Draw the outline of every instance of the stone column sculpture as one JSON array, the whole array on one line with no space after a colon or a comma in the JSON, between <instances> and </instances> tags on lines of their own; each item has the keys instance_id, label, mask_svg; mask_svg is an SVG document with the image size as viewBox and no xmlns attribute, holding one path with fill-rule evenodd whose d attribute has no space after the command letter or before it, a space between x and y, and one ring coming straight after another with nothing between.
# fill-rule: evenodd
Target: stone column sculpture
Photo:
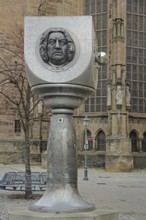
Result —
<instances>
[{"instance_id":1,"label":"stone column sculpture","mask_svg":"<svg viewBox=\"0 0 146 220\"><path fill-rule=\"evenodd\" d=\"M131 100L131 95L129 85L126 85L126 107L130 107L131 106L130 102Z\"/></svg>"},{"instance_id":2,"label":"stone column sculpture","mask_svg":"<svg viewBox=\"0 0 146 220\"><path fill-rule=\"evenodd\" d=\"M29 209L33 211L44 212L77 212L94 210L94 205L90 204L83 199L80 195L77 188L77 171L76 148L76 137L73 122L73 116L74 109L79 107L82 103L85 97L88 97L95 89L97 81L97 68L95 64L96 57L96 49L95 34L92 22L92 17L88 16L82 17L25 17L25 60L28 80L33 91L39 94L40 99L44 100L45 104L49 106L52 110L51 122L47 150L48 148L48 169L47 167L48 177L46 191L40 200L35 203L30 205Z\"/></svg>"},{"instance_id":3,"label":"stone column sculpture","mask_svg":"<svg viewBox=\"0 0 146 220\"><path fill-rule=\"evenodd\" d=\"M122 106L123 102L123 92L121 86L122 85L117 85L116 98L116 105Z\"/></svg>"}]
</instances>

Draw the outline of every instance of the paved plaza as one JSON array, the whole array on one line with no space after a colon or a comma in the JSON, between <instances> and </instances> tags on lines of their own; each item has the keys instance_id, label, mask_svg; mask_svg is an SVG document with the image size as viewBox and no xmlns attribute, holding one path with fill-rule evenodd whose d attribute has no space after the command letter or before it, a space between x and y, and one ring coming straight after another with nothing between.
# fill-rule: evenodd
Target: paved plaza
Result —
<instances>
[{"instance_id":1,"label":"paved plaza","mask_svg":"<svg viewBox=\"0 0 146 220\"><path fill-rule=\"evenodd\" d=\"M114 173L105 171L101 169L88 169L88 176L89 180L83 180L84 174L84 169L78 169L78 188L80 193L85 200L95 204L97 209L113 209L119 211L119 220L146 220L146 170L135 170L129 173L122 173L118 172ZM9 197L13 194L19 194L21 192L0 190L0 220L8 220L7 211L9 207L23 206L27 206L32 201L28 201L20 199L13 199ZM14 171L18 172L20 171L24 171L24 165L4 165L0 164L0 180L6 172ZM33 166L31 171L47 171L39 167ZM43 194L43 192L37 192L37 193Z\"/></svg>"}]
</instances>

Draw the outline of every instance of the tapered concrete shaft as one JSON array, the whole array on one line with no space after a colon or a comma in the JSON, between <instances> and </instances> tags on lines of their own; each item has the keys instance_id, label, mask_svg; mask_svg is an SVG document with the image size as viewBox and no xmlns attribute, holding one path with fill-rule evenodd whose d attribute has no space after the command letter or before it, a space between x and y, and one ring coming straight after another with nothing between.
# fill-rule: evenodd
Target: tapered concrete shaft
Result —
<instances>
[{"instance_id":1,"label":"tapered concrete shaft","mask_svg":"<svg viewBox=\"0 0 146 220\"><path fill-rule=\"evenodd\" d=\"M53 115L51 119L51 123L49 135L48 146L48 180L47 187L46 191L40 200L33 204L29 206L29 209L34 211L49 212L77 212L94 210L94 205L88 203L83 200L80 195L77 189L77 171L76 148L76 138L72 115L74 111L67 109L56 109L52 111Z\"/></svg>"}]
</instances>

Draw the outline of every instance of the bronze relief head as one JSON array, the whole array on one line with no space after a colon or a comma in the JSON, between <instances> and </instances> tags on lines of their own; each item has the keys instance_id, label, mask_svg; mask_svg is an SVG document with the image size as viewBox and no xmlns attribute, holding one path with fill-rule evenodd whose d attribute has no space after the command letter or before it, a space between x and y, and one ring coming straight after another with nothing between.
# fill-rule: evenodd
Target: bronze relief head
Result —
<instances>
[{"instance_id":1,"label":"bronze relief head","mask_svg":"<svg viewBox=\"0 0 146 220\"><path fill-rule=\"evenodd\" d=\"M41 36L39 48L41 59L50 66L63 66L67 65L70 61L72 61L75 55L75 50L76 50L74 41L73 40L68 32L61 28L52 28L43 33L43 35Z\"/></svg>"}]
</instances>

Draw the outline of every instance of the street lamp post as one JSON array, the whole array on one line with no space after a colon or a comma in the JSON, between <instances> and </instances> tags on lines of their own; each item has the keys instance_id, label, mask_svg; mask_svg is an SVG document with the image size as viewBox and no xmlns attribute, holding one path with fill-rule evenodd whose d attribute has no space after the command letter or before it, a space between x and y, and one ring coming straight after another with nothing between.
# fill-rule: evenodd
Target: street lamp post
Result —
<instances>
[{"instance_id":1,"label":"street lamp post","mask_svg":"<svg viewBox=\"0 0 146 220\"><path fill-rule=\"evenodd\" d=\"M87 155L88 145L87 132L87 128L89 124L89 120L86 115L85 118L83 120L83 124L85 128L85 139L84 144L85 156L84 171L84 178L82 179L87 180L88 180L88 175L87 160Z\"/></svg>"}]
</instances>

